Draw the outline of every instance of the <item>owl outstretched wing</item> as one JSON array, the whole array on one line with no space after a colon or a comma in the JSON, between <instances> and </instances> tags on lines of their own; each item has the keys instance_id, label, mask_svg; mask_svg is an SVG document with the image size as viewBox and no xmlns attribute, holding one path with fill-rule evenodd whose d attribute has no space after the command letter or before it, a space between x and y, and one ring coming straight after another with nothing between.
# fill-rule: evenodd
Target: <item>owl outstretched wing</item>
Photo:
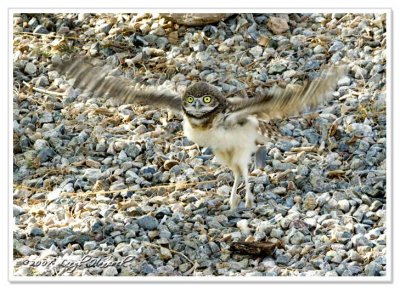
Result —
<instances>
[{"instance_id":1,"label":"owl outstretched wing","mask_svg":"<svg viewBox=\"0 0 400 290\"><path fill-rule=\"evenodd\" d=\"M270 89L267 94L247 99L233 100L228 100L228 111L231 112L231 118L237 120L245 117L249 115L254 115L263 120L268 121L277 118L282 118L296 115L308 109L314 108L331 94L335 88L339 79L345 75L346 70L345 66L335 66L323 70L319 76L311 81L307 81L304 85L289 84L284 89L276 85Z\"/></svg>"},{"instance_id":2,"label":"owl outstretched wing","mask_svg":"<svg viewBox=\"0 0 400 290\"><path fill-rule=\"evenodd\" d=\"M77 56L58 63L53 63L52 67L60 73L73 80L73 86L93 93L94 97L103 96L116 99L122 104L135 104L155 106L159 108L163 107L177 112L181 112L181 98L178 93L164 88L154 87L142 85L122 77L110 76L108 71L103 67L93 65L87 57Z\"/></svg>"}]
</instances>

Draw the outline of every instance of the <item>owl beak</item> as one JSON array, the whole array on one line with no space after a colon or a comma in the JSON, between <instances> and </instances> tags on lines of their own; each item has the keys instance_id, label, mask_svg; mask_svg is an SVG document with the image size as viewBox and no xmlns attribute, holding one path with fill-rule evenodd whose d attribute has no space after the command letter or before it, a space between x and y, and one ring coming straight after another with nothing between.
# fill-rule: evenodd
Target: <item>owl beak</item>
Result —
<instances>
[{"instance_id":1,"label":"owl beak","mask_svg":"<svg viewBox=\"0 0 400 290\"><path fill-rule=\"evenodd\" d=\"M195 109L198 110L199 109L201 105L199 100L197 98L193 104L193 107L197 108Z\"/></svg>"}]
</instances>

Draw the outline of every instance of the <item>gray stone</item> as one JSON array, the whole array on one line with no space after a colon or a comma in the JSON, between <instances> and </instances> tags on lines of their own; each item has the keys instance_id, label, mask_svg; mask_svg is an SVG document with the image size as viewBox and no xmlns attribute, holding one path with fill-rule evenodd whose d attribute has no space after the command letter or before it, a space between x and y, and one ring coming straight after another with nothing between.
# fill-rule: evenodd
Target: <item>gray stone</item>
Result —
<instances>
[{"instance_id":1,"label":"gray stone","mask_svg":"<svg viewBox=\"0 0 400 290\"><path fill-rule=\"evenodd\" d=\"M154 174L158 171L157 170L156 166L150 165L152 166L146 166L141 168L140 171L141 175L145 178L147 179L151 179L153 175Z\"/></svg>"},{"instance_id":2,"label":"gray stone","mask_svg":"<svg viewBox=\"0 0 400 290\"><path fill-rule=\"evenodd\" d=\"M49 85L49 81L47 77L45 76L40 76L31 80L33 81L31 82L35 83L35 87L45 87Z\"/></svg>"},{"instance_id":3,"label":"gray stone","mask_svg":"<svg viewBox=\"0 0 400 290\"><path fill-rule=\"evenodd\" d=\"M345 76L338 81L338 85L339 87L344 86L349 86L351 83L351 79L347 76Z\"/></svg>"},{"instance_id":4,"label":"gray stone","mask_svg":"<svg viewBox=\"0 0 400 290\"><path fill-rule=\"evenodd\" d=\"M38 159L41 163L46 162L52 160L52 159L56 154L56 153L52 148L48 148L48 147L40 150L37 156Z\"/></svg>"},{"instance_id":5,"label":"gray stone","mask_svg":"<svg viewBox=\"0 0 400 290\"><path fill-rule=\"evenodd\" d=\"M281 63L274 63L270 65L268 69L268 73L271 74L277 74L281 73L286 70L286 65L285 65Z\"/></svg>"},{"instance_id":6,"label":"gray stone","mask_svg":"<svg viewBox=\"0 0 400 290\"><path fill-rule=\"evenodd\" d=\"M273 160L272 162L272 166L274 170L279 171L285 171L289 169L295 169L296 167L296 165L291 163L283 163L278 160Z\"/></svg>"},{"instance_id":7,"label":"gray stone","mask_svg":"<svg viewBox=\"0 0 400 290\"><path fill-rule=\"evenodd\" d=\"M336 52L344 48L345 45L340 41L337 40L336 39L330 47L328 51L330 53Z\"/></svg>"},{"instance_id":8,"label":"gray stone","mask_svg":"<svg viewBox=\"0 0 400 290\"><path fill-rule=\"evenodd\" d=\"M38 34L48 34L49 32L43 25L39 25L34 29L33 33Z\"/></svg>"},{"instance_id":9,"label":"gray stone","mask_svg":"<svg viewBox=\"0 0 400 290\"><path fill-rule=\"evenodd\" d=\"M252 47L249 51L249 52L252 56L256 58L260 56L261 56L262 52L263 52L263 48L262 47L257 45L257 46Z\"/></svg>"},{"instance_id":10,"label":"gray stone","mask_svg":"<svg viewBox=\"0 0 400 290\"><path fill-rule=\"evenodd\" d=\"M48 147L49 145L47 141L42 139L37 139L39 140L36 140L33 146L35 150L39 151L40 150Z\"/></svg>"},{"instance_id":11,"label":"gray stone","mask_svg":"<svg viewBox=\"0 0 400 290\"><path fill-rule=\"evenodd\" d=\"M152 230L157 229L158 225L159 224L157 219L151 216L146 215L138 219L138 223L140 227L144 228L146 230Z\"/></svg>"},{"instance_id":12,"label":"gray stone","mask_svg":"<svg viewBox=\"0 0 400 290\"><path fill-rule=\"evenodd\" d=\"M369 208L370 211L376 211L383 206L382 202L378 201L380 200L376 200L373 202L372 203Z\"/></svg>"},{"instance_id":13,"label":"gray stone","mask_svg":"<svg viewBox=\"0 0 400 290\"><path fill-rule=\"evenodd\" d=\"M297 230L291 238L290 237L290 242L295 245L299 245L303 243L304 239L304 234L302 232L298 231Z\"/></svg>"},{"instance_id":14,"label":"gray stone","mask_svg":"<svg viewBox=\"0 0 400 290\"><path fill-rule=\"evenodd\" d=\"M375 262L376 261L371 261L365 268L365 272L367 276L380 276L379 272L382 270L382 266Z\"/></svg>"},{"instance_id":15,"label":"gray stone","mask_svg":"<svg viewBox=\"0 0 400 290\"><path fill-rule=\"evenodd\" d=\"M55 120L53 120L53 116L51 112L47 112L47 111L43 113L40 117L38 121L43 124L44 123L51 123Z\"/></svg>"},{"instance_id":16,"label":"gray stone","mask_svg":"<svg viewBox=\"0 0 400 290\"><path fill-rule=\"evenodd\" d=\"M128 187L125 183L121 182L117 182L119 183L115 183L110 186L110 190L118 190L127 189Z\"/></svg>"},{"instance_id":17,"label":"gray stone","mask_svg":"<svg viewBox=\"0 0 400 290\"><path fill-rule=\"evenodd\" d=\"M313 50L315 54L322 54L326 53L326 52L325 48L321 45L317 45Z\"/></svg>"},{"instance_id":18,"label":"gray stone","mask_svg":"<svg viewBox=\"0 0 400 290\"><path fill-rule=\"evenodd\" d=\"M352 275L356 275L362 272L363 270L361 266L360 266L358 262L352 262L348 264L347 268L351 274Z\"/></svg>"},{"instance_id":19,"label":"gray stone","mask_svg":"<svg viewBox=\"0 0 400 290\"><path fill-rule=\"evenodd\" d=\"M352 249L351 249L348 254L349 257L351 261L362 262L363 259L361 255L356 251Z\"/></svg>"},{"instance_id":20,"label":"gray stone","mask_svg":"<svg viewBox=\"0 0 400 290\"><path fill-rule=\"evenodd\" d=\"M290 38L290 43L296 48L305 46L307 42L307 37L304 35L295 35Z\"/></svg>"},{"instance_id":21,"label":"gray stone","mask_svg":"<svg viewBox=\"0 0 400 290\"><path fill-rule=\"evenodd\" d=\"M280 254L282 255L278 255L276 259L276 263L279 265L283 265L287 266L289 263L291 258L289 258L291 257L285 254Z\"/></svg>"},{"instance_id":22,"label":"gray stone","mask_svg":"<svg viewBox=\"0 0 400 290\"><path fill-rule=\"evenodd\" d=\"M303 70L304 68L304 71L316 70L317 69L321 66L321 62L320 61L312 60L308 60L305 64Z\"/></svg>"},{"instance_id":23,"label":"gray stone","mask_svg":"<svg viewBox=\"0 0 400 290\"><path fill-rule=\"evenodd\" d=\"M17 205L14 204L13 207L13 216L16 217L20 215L25 213L25 210L21 207Z\"/></svg>"},{"instance_id":24,"label":"gray stone","mask_svg":"<svg viewBox=\"0 0 400 290\"><path fill-rule=\"evenodd\" d=\"M29 62L25 65L24 72L30 75L34 75L37 71L37 67L33 63Z\"/></svg>"},{"instance_id":25,"label":"gray stone","mask_svg":"<svg viewBox=\"0 0 400 290\"><path fill-rule=\"evenodd\" d=\"M277 187L272 190L272 191L274 194L281 195L285 195L287 192L286 188L284 187Z\"/></svg>"},{"instance_id":26,"label":"gray stone","mask_svg":"<svg viewBox=\"0 0 400 290\"><path fill-rule=\"evenodd\" d=\"M338 208L344 212L345 213L347 213L348 212L350 208L350 204L348 200L339 200L338 203Z\"/></svg>"},{"instance_id":27,"label":"gray stone","mask_svg":"<svg viewBox=\"0 0 400 290\"><path fill-rule=\"evenodd\" d=\"M28 256L34 255L35 253L35 251L29 247L18 242L15 247L18 253L25 257Z\"/></svg>"},{"instance_id":28,"label":"gray stone","mask_svg":"<svg viewBox=\"0 0 400 290\"><path fill-rule=\"evenodd\" d=\"M274 238L281 239L284 233L282 229L278 228L274 228L271 230L270 237Z\"/></svg>"},{"instance_id":29,"label":"gray stone","mask_svg":"<svg viewBox=\"0 0 400 290\"><path fill-rule=\"evenodd\" d=\"M118 275L118 271L115 266L110 266L106 268L103 271L102 276L116 276Z\"/></svg>"},{"instance_id":30,"label":"gray stone","mask_svg":"<svg viewBox=\"0 0 400 290\"><path fill-rule=\"evenodd\" d=\"M103 23L101 24L97 27L97 31L100 32L102 32L108 34L111 28L112 28L112 24L107 23Z\"/></svg>"},{"instance_id":31,"label":"gray stone","mask_svg":"<svg viewBox=\"0 0 400 290\"><path fill-rule=\"evenodd\" d=\"M39 23L37 19L37 18L34 17L30 19L28 23L28 25L34 29L39 25Z\"/></svg>"},{"instance_id":32,"label":"gray stone","mask_svg":"<svg viewBox=\"0 0 400 290\"><path fill-rule=\"evenodd\" d=\"M96 182L98 180L102 177L102 173L100 169L90 168L84 170L83 178L85 178L92 182Z\"/></svg>"},{"instance_id":33,"label":"gray stone","mask_svg":"<svg viewBox=\"0 0 400 290\"><path fill-rule=\"evenodd\" d=\"M97 245L96 241L88 241L84 242L84 247L83 247L85 251L89 251L94 250L97 246Z\"/></svg>"}]
</instances>

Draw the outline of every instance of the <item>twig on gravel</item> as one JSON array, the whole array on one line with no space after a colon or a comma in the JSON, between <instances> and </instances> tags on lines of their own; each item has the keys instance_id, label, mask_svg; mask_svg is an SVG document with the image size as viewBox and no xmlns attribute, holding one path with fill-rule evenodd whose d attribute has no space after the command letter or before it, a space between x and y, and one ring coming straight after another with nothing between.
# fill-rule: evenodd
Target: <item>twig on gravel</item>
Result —
<instances>
[{"instance_id":1,"label":"twig on gravel","mask_svg":"<svg viewBox=\"0 0 400 290\"><path fill-rule=\"evenodd\" d=\"M29 88L37 92L38 92L51 95L60 96L65 96L65 93L63 93L52 91L36 88L34 87L30 84L24 81L23 84Z\"/></svg>"},{"instance_id":2,"label":"twig on gravel","mask_svg":"<svg viewBox=\"0 0 400 290\"><path fill-rule=\"evenodd\" d=\"M177 254L183 257L187 260L194 266L196 266L194 265L198 263L196 262L194 262L187 257L187 256L182 253L175 250L169 249L167 249L173 253ZM161 246L156 244L152 244L152 243L147 242L143 244L149 246L160 249L164 247Z\"/></svg>"}]
</instances>

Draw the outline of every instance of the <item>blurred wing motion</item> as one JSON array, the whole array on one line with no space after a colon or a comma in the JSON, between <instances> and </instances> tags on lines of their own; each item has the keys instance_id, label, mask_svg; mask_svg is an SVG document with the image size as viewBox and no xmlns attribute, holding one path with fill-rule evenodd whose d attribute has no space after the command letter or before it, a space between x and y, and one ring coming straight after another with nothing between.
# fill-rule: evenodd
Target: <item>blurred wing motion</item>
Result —
<instances>
[{"instance_id":1,"label":"blurred wing motion","mask_svg":"<svg viewBox=\"0 0 400 290\"><path fill-rule=\"evenodd\" d=\"M176 92L166 89L142 85L122 77L109 76L107 71L103 68L99 66L95 66L85 57L75 57L60 63L53 64L53 68L68 78L72 78L74 87L92 92L94 96L104 96L108 98L114 98L122 104L136 104L163 107L179 112L181 111L181 98Z\"/></svg>"},{"instance_id":2,"label":"blurred wing motion","mask_svg":"<svg viewBox=\"0 0 400 290\"><path fill-rule=\"evenodd\" d=\"M338 66L323 70L319 77L310 81L303 85L290 84L283 89L276 85L270 89L266 95L258 96L253 98L229 101L228 105L232 120L244 118L248 115L254 115L263 120L268 121L275 118L282 118L296 115L306 110L315 108L318 104L329 96L333 92L336 87L338 80L344 76L346 70L345 66Z\"/></svg>"}]
</instances>

